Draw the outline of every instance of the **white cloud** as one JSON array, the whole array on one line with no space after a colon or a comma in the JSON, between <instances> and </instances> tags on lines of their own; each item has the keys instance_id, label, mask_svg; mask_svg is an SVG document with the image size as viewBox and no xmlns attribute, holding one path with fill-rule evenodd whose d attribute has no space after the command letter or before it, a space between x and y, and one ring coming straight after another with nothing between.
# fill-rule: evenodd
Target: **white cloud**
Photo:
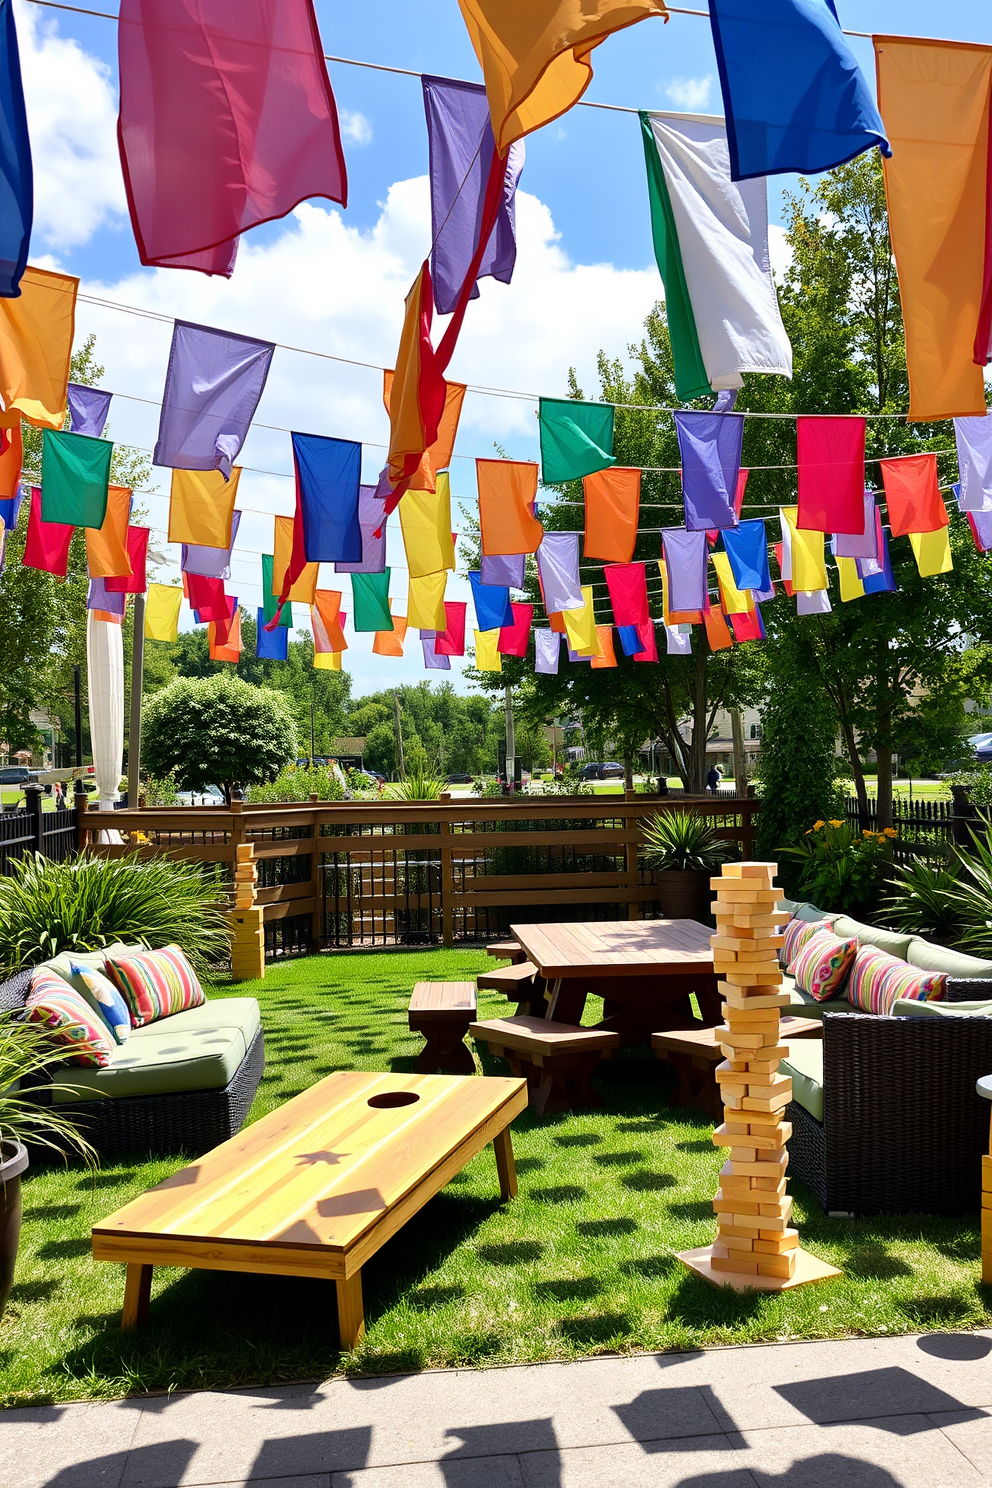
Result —
<instances>
[{"instance_id":1,"label":"white cloud","mask_svg":"<svg viewBox=\"0 0 992 1488\"><path fill-rule=\"evenodd\" d=\"M709 101L713 79L711 74L701 78L675 78L664 86L664 95L677 109L693 112L701 111Z\"/></svg>"},{"instance_id":2,"label":"white cloud","mask_svg":"<svg viewBox=\"0 0 992 1488\"><path fill-rule=\"evenodd\" d=\"M359 111L353 111L341 108L339 112L339 120L342 137L345 142L358 146L363 146L371 143L373 136L372 126L366 116Z\"/></svg>"},{"instance_id":3,"label":"white cloud","mask_svg":"<svg viewBox=\"0 0 992 1488\"><path fill-rule=\"evenodd\" d=\"M786 229L779 225L769 223L768 234L769 257L773 274L777 282L782 283L791 264L793 255L791 248L787 241Z\"/></svg>"},{"instance_id":4,"label":"white cloud","mask_svg":"<svg viewBox=\"0 0 992 1488\"><path fill-rule=\"evenodd\" d=\"M110 71L100 60L57 33L56 25L32 4L18 3L16 19L33 159L35 191L34 242L62 251L86 242L107 220L120 221L127 209L116 139L117 101Z\"/></svg>"}]
</instances>

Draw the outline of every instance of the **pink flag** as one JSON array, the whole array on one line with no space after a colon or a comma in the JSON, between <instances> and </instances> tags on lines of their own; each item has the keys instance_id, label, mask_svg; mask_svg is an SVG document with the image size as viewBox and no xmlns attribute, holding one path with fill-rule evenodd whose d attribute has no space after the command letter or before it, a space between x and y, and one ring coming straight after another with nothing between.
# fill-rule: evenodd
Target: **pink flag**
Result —
<instances>
[{"instance_id":1,"label":"pink flag","mask_svg":"<svg viewBox=\"0 0 992 1488\"><path fill-rule=\"evenodd\" d=\"M654 622L650 619L636 627L642 649L633 655L632 659L636 662L658 662L657 643Z\"/></svg>"},{"instance_id":2,"label":"pink flag","mask_svg":"<svg viewBox=\"0 0 992 1488\"><path fill-rule=\"evenodd\" d=\"M185 580L189 602L192 608L199 613L202 622L222 621L230 617L231 611L230 604L225 592L224 581L210 576L187 574Z\"/></svg>"},{"instance_id":3,"label":"pink flag","mask_svg":"<svg viewBox=\"0 0 992 1488\"><path fill-rule=\"evenodd\" d=\"M43 521L41 517L41 488L31 487L29 517L22 565L65 578L67 572L69 549L74 529L71 524Z\"/></svg>"},{"instance_id":4,"label":"pink flag","mask_svg":"<svg viewBox=\"0 0 992 1488\"><path fill-rule=\"evenodd\" d=\"M444 605L446 621L445 631L437 634L434 648L437 656L463 656L465 652L465 639L467 603L445 600Z\"/></svg>"},{"instance_id":5,"label":"pink flag","mask_svg":"<svg viewBox=\"0 0 992 1488\"><path fill-rule=\"evenodd\" d=\"M321 196L346 205L347 181L336 108L324 60L312 0L174 0L121 0L118 35L120 90L119 145L132 224L141 262L231 276L241 232L284 216L306 198Z\"/></svg>"},{"instance_id":6,"label":"pink flag","mask_svg":"<svg viewBox=\"0 0 992 1488\"><path fill-rule=\"evenodd\" d=\"M512 603L513 625L501 628L499 637L498 650L500 654L518 657L525 657L532 623L534 605Z\"/></svg>"},{"instance_id":7,"label":"pink flag","mask_svg":"<svg viewBox=\"0 0 992 1488\"><path fill-rule=\"evenodd\" d=\"M841 417L801 417L797 419L798 505L797 529L836 534L863 534L865 525L865 419Z\"/></svg>"},{"instance_id":8,"label":"pink flag","mask_svg":"<svg viewBox=\"0 0 992 1488\"><path fill-rule=\"evenodd\" d=\"M144 594L147 588L146 570L147 564L147 552L150 534L150 528L129 525L127 531L127 551L131 569L131 576L106 578L107 593Z\"/></svg>"},{"instance_id":9,"label":"pink flag","mask_svg":"<svg viewBox=\"0 0 992 1488\"><path fill-rule=\"evenodd\" d=\"M606 565L604 572L609 591L615 624L619 626L640 626L649 619L645 563L637 563Z\"/></svg>"}]
</instances>

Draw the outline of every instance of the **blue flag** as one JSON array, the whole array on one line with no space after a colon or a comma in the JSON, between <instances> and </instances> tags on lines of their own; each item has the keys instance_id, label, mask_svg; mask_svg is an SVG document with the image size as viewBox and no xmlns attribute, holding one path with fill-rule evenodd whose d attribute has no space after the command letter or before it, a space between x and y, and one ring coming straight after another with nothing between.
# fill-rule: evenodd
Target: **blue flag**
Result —
<instances>
[{"instance_id":1,"label":"blue flag","mask_svg":"<svg viewBox=\"0 0 992 1488\"><path fill-rule=\"evenodd\" d=\"M644 649L643 641L639 635L637 625L618 626L618 632L623 652L625 656L634 656Z\"/></svg>"},{"instance_id":2,"label":"blue flag","mask_svg":"<svg viewBox=\"0 0 992 1488\"><path fill-rule=\"evenodd\" d=\"M741 522L737 529L723 530L723 541L737 589L753 591L767 591L771 582L768 555L767 536L763 519L751 519Z\"/></svg>"},{"instance_id":3,"label":"blue flag","mask_svg":"<svg viewBox=\"0 0 992 1488\"><path fill-rule=\"evenodd\" d=\"M289 630L281 625L270 631L266 631L266 614L264 608L257 608L257 629L256 656L261 659L286 661L288 657Z\"/></svg>"},{"instance_id":4,"label":"blue flag","mask_svg":"<svg viewBox=\"0 0 992 1488\"><path fill-rule=\"evenodd\" d=\"M303 521L305 555L308 562L335 562L360 563L362 559L362 534L359 518L361 443L293 432L292 441L298 489Z\"/></svg>"},{"instance_id":5,"label":"blue flag","mask_svg":"<svg viewBox=\"0 0 992 1488\"><path fill-rule=\"evenodd\" d=\"M17 297L20 293L19 284L27 263L33 215L33 169L12 0L0 0L4 10L0 19L2 54L0 61L0 297Z\"/></svg>"},{"instance_id":6,"label":"blue flag","mask_svg":"<svg viewBox=\"0 0 992 1488\"><path fill-rule=\"evenodd\" d=\"M886 155L891 154L874 97L839 24L833 0L710 0L710 16L725 110L732 179L740 180L780 173L814 174L839 166L878 144Z\"/></svg>"},{"instance_id":7,"label":"blue flag","mask_svg":"<svg viewBox=\"0 0 992 1488\"><path fill-rule=\"evenodd\" d=\"M470 570L469 575L477 621L477 629L481 632L489 631L512 625L514 622L508 587L482 585L481 573Z\"/></svg>"}]
</instances>

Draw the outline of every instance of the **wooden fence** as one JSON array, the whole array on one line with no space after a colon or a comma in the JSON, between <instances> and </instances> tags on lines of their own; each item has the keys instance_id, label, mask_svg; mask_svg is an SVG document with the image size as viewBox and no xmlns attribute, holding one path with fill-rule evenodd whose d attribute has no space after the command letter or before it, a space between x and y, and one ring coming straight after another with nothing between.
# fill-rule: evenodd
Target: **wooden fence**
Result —
<instances>
[{"instance_id":1,"label":"wooden fence","mask_svg":"<svg viewBox=\"0 0 992 1488\"><path fill-rule=\"evenodd\" d=\"M634 794L628 797L531 797L515 800L455 800L436 803L374 802L253 805L235 802L230 808L149 808L103 813L83 810L79 819L79 845L116 856L139 848L219 865L230 880L238 844L252 842L259 871L258 903L263 907L267 955L281 955L321 948L458 943L502 937L512 921L636 918L657 913L653 873L639 862L642 822L657 811L690 810L708 817L720 837L738 844L744 856L751 855L759 800L724 797L676 800ZM122 842L100 843L98 838L108 827L123 835Z\"/></svg>"}]
</instances>

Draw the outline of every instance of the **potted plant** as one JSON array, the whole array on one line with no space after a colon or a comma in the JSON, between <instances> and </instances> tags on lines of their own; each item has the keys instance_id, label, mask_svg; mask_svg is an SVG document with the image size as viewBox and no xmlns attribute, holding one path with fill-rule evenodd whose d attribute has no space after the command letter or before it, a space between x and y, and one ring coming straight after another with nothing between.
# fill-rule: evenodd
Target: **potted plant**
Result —
<instances>
[{"instance_id":1,"label":"potted plant","mask_svg":"<svg viewBox=\"0 0 992 1488\"><path fill-rule=\"evenodd\" d=\"M21 1177L29 1163L28 1144L61 1150L68 1146L74 1148L91 1164L96 1154L74 1124L55 1108L25 1100L18 1092L19 1084L32 1081L51 1066L65 1062L66 1053L53 1048L48 1031L40 1026L15 1019L13 1014L0 1017L0 1320L12 1290L21 1224Z\"/></svg>"},{"instance_id":2,"label":"potted plant","mask_svg":"<svg viewBox=\"0 0 992 1488\"><path fill-rule=\"evenodd\" d=\"M654 869L660 907L664 918L705 920L710 913L711 896L709 878L733 853L732 846L719 838L704 817L690 812L668 812L655 815L643 825L641 855L644 862Z\"/></svg>"}]
</instances>

